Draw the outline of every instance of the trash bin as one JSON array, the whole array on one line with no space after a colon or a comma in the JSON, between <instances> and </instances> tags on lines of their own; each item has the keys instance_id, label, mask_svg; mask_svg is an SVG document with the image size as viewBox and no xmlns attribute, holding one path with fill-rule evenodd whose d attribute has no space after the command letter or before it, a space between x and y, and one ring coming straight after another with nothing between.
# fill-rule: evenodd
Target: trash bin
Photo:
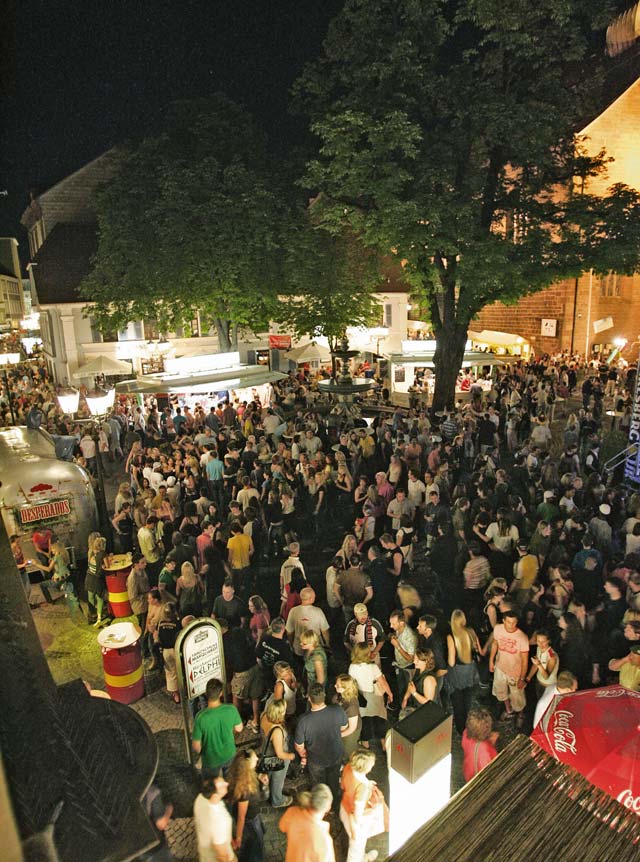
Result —
<instances>
[{"instance_id":1,"label":"trash bin","mask_svg":"<svg viewBox=\"0 0 640 862\"><path fill-rule=\"evenodd\" d=\"M144 683L140 640L141 635L132 622L113 623L98 634L98 642L102 648L103 666L106 688L111 698L121 703L128 704L135 702L144 696Z\"/></svg>"},{"instance_id":2,"label":"trash bin","mask_svg":"<svg viewBox=\"0 0 640 862\"><path fill-rule=\"evenodd\" d=\"M109 603L112 615L116 618L131 616L132 612L127 590L127 579L132 567L131 554L120 554L108 557L103 566L106 576Z\"/></svg>"}]
</instances>

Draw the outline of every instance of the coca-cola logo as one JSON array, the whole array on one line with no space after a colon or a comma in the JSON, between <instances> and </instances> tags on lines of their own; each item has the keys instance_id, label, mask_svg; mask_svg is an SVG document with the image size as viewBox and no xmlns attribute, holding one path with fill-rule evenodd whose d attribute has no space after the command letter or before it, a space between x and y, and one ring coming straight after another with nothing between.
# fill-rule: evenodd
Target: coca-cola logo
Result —
<instances>
[{"instance_id":1,"label":"coca-cola logo","mask_svg":"<svg viewBox=\"0 0 640 862\"><path fill-rule=\"evenodd\" d=\"M571 728L571 719L575 718L572 712L565 710L558 710L554 713L553 720L553 729L552 733L554 749L560 753L570 752L576 757L576 738L575 734Z\"/></svg>"},{"instance_id":2,"label":"coca-cola logo","mask_svg":"<svg viewBox=\"0 0 640 862\"><path fill-rule=\"evenodd\" d=\"M614 698L623 696L629 693L627 690L622 688L604 688L606 689L599 690L596 695L597 698Z\"/></svg>"},{"instance_id":3,"label":"coca-cola logo","mask_svg":"<svg viewBox=\"0 0 640 862\"><path fill-rule=\"evenodd\" d=\"M628 788L621 791L616 800L621 803L624 807L635 812L636 814L640 814L640 796L633 797L631 790Z\"/></svg>"}]
</instances>

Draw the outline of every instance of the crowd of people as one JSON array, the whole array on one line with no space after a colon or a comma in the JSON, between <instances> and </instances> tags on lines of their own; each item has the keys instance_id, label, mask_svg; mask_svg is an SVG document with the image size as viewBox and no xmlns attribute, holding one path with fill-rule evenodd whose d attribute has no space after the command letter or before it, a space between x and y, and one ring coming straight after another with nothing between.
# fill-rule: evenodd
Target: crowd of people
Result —
<instances>
[{"instance_id":1,"label":"crowd of people","mask_svg":"<svg viewBox=\"0 0 640 862\"><path fill-rule=\"evenodd\" d=\"M142 633L143 652L149 668L164 668L167 696L180 702L173 647L181 625L211 615L223 629L226 680L209 680L205 704L194 704L193 750L204 779L194 810L201 860L263 859L259 799L285 810L279 826L287 838L287 862L333 858L324 815L333 809L349 840L349 862L376 858L366 847L367 838L385 829L387 803L369 775L390 725L430 700L453 714L467 780L497 755L498 728L531 731L554 694L616 681L640 692L640 495L603 478L601 452L605 395L624 416L630 411L631 374L611 387L601 368L580 369L566 357L512 365L496 376L489 391L470 386L469 400L438 416L418 406L380 410L370 425L363 420L347 426L308 407L309 381L293 374L275 387L271 404L224 402L212 409L120 402L104 425L104 453L125 468L112 519L113 549L98 535L91 536L86 584L95 626L107 621L104 560L112 551L133 553L127 590ZM294 805L286 783L304 770L310 792ZM248 728L255 746L237 746L238 734ZM565 399L564 415L549 422L558 397ZM582 406L567 410L574 392L582 394Z\"/></svg>"}]
</instances>

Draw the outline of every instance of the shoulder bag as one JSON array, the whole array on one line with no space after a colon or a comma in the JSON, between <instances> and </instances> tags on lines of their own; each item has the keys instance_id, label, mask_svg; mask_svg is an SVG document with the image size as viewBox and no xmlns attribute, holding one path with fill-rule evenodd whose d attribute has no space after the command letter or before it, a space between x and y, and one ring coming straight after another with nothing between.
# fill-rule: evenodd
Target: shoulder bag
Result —
<instances>
[{"instance_id":1,"label":"shoulder bag","mask_svg":"<svg viewBox=\"0 0 640 862\"><path fill-rule=\"evenodd\" d=\"M269 732L263 745L256 767L257 774L267 774L282 770L285 766L285 760L275 755L267 755L266 752L268 750L272 735L274 731L279 726L273 726Z\"/></svg>"}]
</instances>

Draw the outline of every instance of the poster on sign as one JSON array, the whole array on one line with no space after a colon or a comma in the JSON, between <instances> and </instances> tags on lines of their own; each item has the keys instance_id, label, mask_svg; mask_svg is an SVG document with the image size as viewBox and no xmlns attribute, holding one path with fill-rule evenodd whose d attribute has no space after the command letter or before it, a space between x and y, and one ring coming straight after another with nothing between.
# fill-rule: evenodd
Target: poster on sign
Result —
<instances>
[{"instance_id":1,"label":"poster on sign","mask_svg":"<svg viewBox=\"0 0 640 862\"><path fill-rule=\"evenodd\" d=\"M226 683L222 633L219 624L210 618L194 620L184 628L176 640L175 651L183 715L186 747L189 759L193 762L193 754L191 748L191 725L192 711L190 707L191 702L205 695L207 681L215 677Z\"/></svg>"},{"instance_id":2,"label":"poster on sign","mask_svg":"<svg viewBox=\"0 0 640 862\"><path fill-rule=\"evenodd\" d=\"M632 416L631 420L628 440L629 454L626 459L625 468L625 478L636 483L640 483L640 361L637 370L636 377Z\"/></svg>"}]
</instances>

